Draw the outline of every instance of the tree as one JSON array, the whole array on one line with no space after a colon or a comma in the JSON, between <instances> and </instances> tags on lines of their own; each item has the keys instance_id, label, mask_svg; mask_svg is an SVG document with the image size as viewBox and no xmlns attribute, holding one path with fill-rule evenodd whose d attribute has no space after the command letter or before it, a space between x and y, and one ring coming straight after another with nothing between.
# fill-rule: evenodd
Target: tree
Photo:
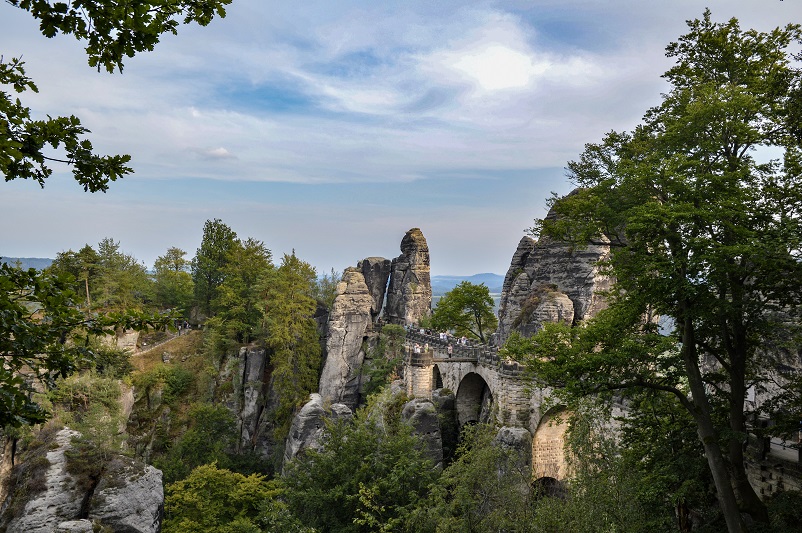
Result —
<instances>
[{"instance_id":1,"label":"tree","mask_svg":"<svg viewBox=\"0 0 802 533\"><path fill-rule=\"evenodd\" d=\"M438 475L432 462L423 456L424 445L409 425L400 420L402 397L391 397L388 391L383 394L373 396L367 406L357 411L353 420L340 420L329 424L323 449L319 451L308 450L289 464L283 480L290 509L305 524L322 531L341 532L400 531L407 517L426 497L430 485Z\"/></svg>"},{"instance_id":2,"label":"tree","mask_svg":"<svg viewBox=\"0 0 802 533\"><path fill-rule=\"evenodd\" d=\"M532 473L520 450L509 448L495 441L498 429L491 424L465 425L462 432L456 458L431 486L431 492L410 517L411 531L435 531L445 533L469 532L473 533L507 531L523 532L552 531L551 529L538 529L534 523L535 499L530 487Z\"/></svg>"},{"instance_id":3,"label":"tree","mask_svg":"<svg viewBox=\"0 0 802 533\"><path fill-rule=\"evenodd\" d=\"M493 311L493 300L487 287L483 284L476 285L464 280L440 299L432 315L431 324L434 329L447 330L454 329L457 335L468 335L482 342L486 344L488 335L496 329L498 321Z\"/></svg>"},{"instance_id":4,"label":"tree","mask_svg":"<svg viewBox=\"0 0 802 533\"><path fill-rule=\"evenodd\" d=\"M212 302L217 296L217 289L224 280L224 268L237 241L237 234L219 219L205 221L201 245L192 261L192 274L195 290L195 300L201 311L208 315L213 314Z\"/></svg>"},{"instance_id":5,"label":"tree","mask_svg":"<svg viewBox=\"0 0 802 533\"><path fill-rule=\"evenodd\" d=\"M166 254L157 258L154 264L155 299L161 308L180 309L186 312L193 296L194 290L192 277L188 271L191 263L185 259L186 252L176 247L172 247L167 250Z\"/></svg>"},{"instance_id":6,"label":"tree","mask_svg":"<svg viewBox=\"0 0 802 533\"><path fill-rule=\"evenodd\" d=\"M57 274L67 274L73 276L76 281L74 291L79 294L85 294L86 300L86 308L91 310L91 296L90 285L94 289L100 259L97 253L90 245L87 244L77 252L70 250L66 252L59 252L51 265L46 269L48 273Z\"/></svg>"},{"instance_id":7,"label":"tree","mask_svg":"<svg viewBox=\"0 0 802 533\"><path fill-rule=\"evenodd\" d=\"M98 245L98 274L94 292L94 297L96 305L103 309L113 309L117 310L137 308L141 308L152 299L152 283L143 264L138 262L136 258L119 250L120 242L106 236Z\"/></svg>"},{"instance_id":8,"label":"tree","mask_svg":"<svg viewBox=\"0 0 802 533\"><path fill-rule=\"evenodd\" d=\"M278 399L278 405L272 414L278 435L283 436L288 430L294 410L308 399L308 395L317 388L321 357L321 347L314 317L317 306L314 296L316 273L312 266L293 255L284 254L281 264L265 283L264 304L264 327L266 334L265 342L270 354L272 369L273 389Z\"/></svg>"},{"instance_id":9,"label":"tree","mask_svg":"<svg viewBox=\"0 0 802 533\"><path fill-rule=\"evenodd\" d=\"M194 403L186 410L186 422L188 426L185 432L171 442L165 456L156 458L153 465L164 472L165 483L171 483L188 477L195 468L205 464L214 463L222 468L231 468L233 464L232 456L235 445L236 420L233 414L224 406L205 403Z\"/></svg>"},{"instance_id":10,"label":"tree","mask_svg":"<svg viewBox=\"0 0 802 533\"><path fill-rule=\"evenodd\" d=\"M216 15L225 17L225 8L232 0L185 0L169 2L142 1L135 4L74 0L67 2L52 2L41 0L6 0L6 4L26 10L39 21L42 34L51 38L59 33L72 34L79 40L87 42L86 50L91 67L104 68L109 72L123 69L123 60L139 52L153 50L164 32L177 33L178 22L208 25ZM110 182L134 171L127 166L131 157L127 155L101 156L94 154L91 142L82 136L89 132L75 116L31 120L31 110L5 91L0 91L0 171L7 181L14 179L33 179L43 187L46 179L52 175L51 163L63 163L71 166L74 178L89 192L106 191ZM38 90L34 82L26 76L23 62L16 57L7 62L0 57L0 85L9 86L17 93ZM48 152L48 144L54 151L63 146L64 155Z\"/></svg>"},{"instance_id":11,"label":"tree","mask_svg":"<svg viewBox=\"0 0 802 533\"><path fill-rule=\"evenodd\" d=\"M80 267L83 275L71 277L13 269L5 264L0 265L0 353L4 361L0 373L0 424L18 425L43 421L48 414L31 399L32 386L27 381L40 379L50 384L56 375L65 375L75 370L79 361L93 356L92 348L87 348L89 334L105 334L113 331L115 326L125 327L155 325L156 320L135 314L89 317L78 310L80 300L72 288L76 279L84 282L87 311L90 306L89 278L95 262L86 260ZM72 167L73 178L89 192L106 191L110 182L132 172L129 156L101 156L94 154L91 142L83 137L88 131L75 116L31 120L32 110L5 90L6 86L18 94L28 91L38 92L36 85L25 73L23 62L15 57L6 62L0 54L0 172L6 181L17 179L34 179L41 187L53 172L52 163L63 163ZM123 67L123 58L154 47L163 31L175 33L180 15L185 23L209 24L215 14L223 17L230 0L209 0L193 1L119 3L86 1L52 2L41 0L6 0L7 4L27 10L41 22L40 29L45 36L52 37L59 33L73 34L80 40L86 40L90 66L104 66L110 72ZM74 342L75 336L84 336L85 343ZM48 147L54 151L63 147L63 155L51 152ZM25 368L28 378L21 374Z\"/></svg>"},{"instance_id":12,"label":"tree","mask_svg":"<svg viewBox=\"0 0 802 533\"><path fill-rule=\"evenodd\" d=\"M148 1L139 1L134 5L78 0L56 3L39 0L6 0L7 4L29 11L33 17L39 20L42 34L50 38L59 33L72 34L79 40L88 42L86 49L90 67L104 68L111 73L116 69L123 70L123 59L144 51L152 51L164 32L176 34L181 16L183 25L195 22L203 26L209 25L216 14L223 18L226 14L224 6L230 4L232 0L181 0L168 2Z\"/></svg>"},{"instance_id":13,"label":"tree","mask_svg":"<svg viewBox=\"0 0 802 533\"><path fill-rule=\"evenodd\" d=\"M551 205L558 218L538 222L543 235L581 245L604 234L613 248L604 269L616 279L610 308L579 329L551 325L529 342L514 341L507 353L533 353L532 366L543 381L562 387L566 396L592 393L606 389L650 389L673 395L693 418L729 531L745 531L741 510L764 522L767 510L746 479L743 453L747 432L744 404L747 387L761 380L761 341L798 313L802 288L802 190L799 116L802 108L802 74L788 47L802 40L801 26L793 25L767 33L741 30L737 20L714 24L708 10L701 20L688 21L689 32L667 47L667 55L677 62L664 76L671 86L660 105L647 111L643 124L631 133L609 133L601 144L588 145L578 161L569 163L570 177L581 189ZM655 314L671 318L675 327L667 338L648 317ZM757 148L783 155L763 164L755 158Z\"/></svg>"},{"instance_id":14,"label":"tree","mask_svg":"<svg viewBox=\"0 0 802 533\"><path fill-rule=\"evenodd\" d=\"M225 338L234 340L238 343L247 343L253 340L262 324L264 310L261 304L261 287L272 270L271 253L261 241L250 238L245 241L236 241L229 253L226 264L223 268L223 280L218 288L217 295L212 303L214 308L219 310L211 323Z\"/></svg>"},{"instance_id":15,"label":"tree","mask_svg":"<svg viewBox=\"0 0 802 533\"><path fill-rule=\"evenodd\" d=\"M218 468L214 463L196 467L186 479L165 486L165 519L163 532L168 533L186 533L202 531L213 533L258 533L262 530L256 525L262 502L271 496L270 486L264 476L257 474L247 476Z\"/></svg>"},{"instance_id":16,"label":"tree","mask_svg":"<svg viewBox=\"0 0 802 533\"><path fill-rule=\"evenodd\" d=\"M91 336L112 334L116 327L141 328L158 325L154 318L134 313L99 315L88 314L80 310L81 298L72 289L75 279L69 276L39 273L34 269L24 270L13 268L2 262L0 266L0 357L4 361L0 368L0 426L32 424L44 421L49 415L33 398L36 381L47 387L54 385L56 377L65 377L96 358L95 348L90 342Z\"/></svg>"},{"instance_id":17,"label":"tree","mask_svg":"<svg viewBox=\"0 0 802 533\"><path fill-rule=\"evenodd\" d=\"M336 272L333 267L328 274L324 274L317 279L315 293L315 297L326 306L330 310L337 295L337 286L342 279L342 272Z\"/></svg>"}]
</instances>

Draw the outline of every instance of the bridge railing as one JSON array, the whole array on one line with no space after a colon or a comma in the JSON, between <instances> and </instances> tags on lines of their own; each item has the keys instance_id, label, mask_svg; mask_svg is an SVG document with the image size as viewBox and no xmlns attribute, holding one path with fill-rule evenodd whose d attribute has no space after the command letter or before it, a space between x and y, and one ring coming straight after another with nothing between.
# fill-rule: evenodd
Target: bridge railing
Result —
<instances>
[{"instance_id":1,"label":"bridge railing","mask_svg":"<svg viewBox=\"0 0 802 533\"><path fill-rule=\"evenodd\" d=\"M471 362L498 369L502 374L510 376L519 376L523 374L525 369L519 362L501 359L498 354L498 347L467 340L465 344L461 343L457 338L451 337L444 341L438 336L422 332L417 328L408 328L405 341L409 355L409 361L413 364L423 366L431 364L436 361ZM412 347L417 342L421 347L421 353L414 353ZM452 345L452 354L448 354L448 344Z\"/></svg>"}]
</instances>

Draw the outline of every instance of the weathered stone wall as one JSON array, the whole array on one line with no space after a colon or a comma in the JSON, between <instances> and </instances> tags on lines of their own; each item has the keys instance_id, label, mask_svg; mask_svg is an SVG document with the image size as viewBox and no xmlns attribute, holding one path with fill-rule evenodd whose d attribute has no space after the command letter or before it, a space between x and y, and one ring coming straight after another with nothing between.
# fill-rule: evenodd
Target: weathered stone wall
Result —
<instances>
[{"instance_id":1,"label":"weathered stone wall","mask_svg":"<svg viewBox=\"0 0 802 533\"><path fill-rule=\"evenodd\" d=\"M564 480L569 473L564 451L565 441L565 434L568 427L568 413L558 409L550 411L543 417L534 433L532 441L532 454L533 474L535 479L544 478L552 478L558 480Z\"/></svg>"}]
</instances>

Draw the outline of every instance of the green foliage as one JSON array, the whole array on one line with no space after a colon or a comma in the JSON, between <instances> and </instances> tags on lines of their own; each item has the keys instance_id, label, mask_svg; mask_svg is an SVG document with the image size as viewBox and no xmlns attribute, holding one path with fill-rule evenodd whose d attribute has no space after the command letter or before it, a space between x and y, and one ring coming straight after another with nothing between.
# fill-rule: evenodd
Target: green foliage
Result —
<instances>
[{"instance_id":1,"label":"green foliage","mask_svg":"<svg viewBox=\"0 0 802 533\"><path fill-rule=\"evenodd\" d=\"M231 468L234 464L232 457L235 441L235 420L230 411L221 405L202 403L190 406L185 415L187 429L170 444L166 454L154 460L154 465L163 471L166 484L186 478L194 468L214 462L224 468Z\"/></svg>"},{"instance_id":2,"label":"green foliage","mask_svg":"<svg viewBox=\"0 0 802 533\"><path fill-rule=\"evenodd\" d=\"M94 288L96 279L98 275L98 270L100 259L96 251L88 243L77 252L70 250L63 252L59 252L53 262L46 270L49 273L56 275L70 275L75 278L75 282L73 290L77 294L85 296L87 309L91 309L91 295L90 286Z\"/></svg>"},{"instance_id":3,"label":"green foliage","mask_svg":"<svg viewBox=\"0 0 802 533\"><path fill-rule=\"evenodd\" d=\"M86 308L107 310L143 309L153 298L153 287L144 265L140 263L132 256L120 251L120 243L108 237L100 241L97 252L87 244L78 252L69 251L59 253L47 271L56 274L68 274L75 278L74 289L76 293L85 296Z\"/></svg>"},{"instance_id":4,"label":"green foliage","mask_svg":"<svg viewBox=\"0 0 802 533\"><path fill-rule=\"evenodd\" d=\"M454 330L457 335L467 335L478 340L483 343L487 342L489 334L497 328L498 321L493 311L493 301L488 288L483 284L476 285L464 280L456 287L444 295L439 301L432 314L431 325L436 330Z\"/></svg>"},{"instance_id":5,"label":"green foliage","mask_svg":"<svg viewBox=\"0 0 802 533\"><path fill-rule=\"evenodd\" d=\"M215 464L197 466L186 479L169 484L165 488L165 518L162 531L166 533L193 533L197 532L220 533L258 533L262 531L258 524L258 517L264 501L271 497L270 486L263 476L256 474L246 476L219 468Z\"/></svg>"},{"instance_id":6,"label":"green foliage","mask_svg":"<svg viewBox=\"0 0 802 533\"><path fill-rule=\"evenodd\" d=\"M715 499L715 489L692 418L685 408L674 398L647 390L629 395L629 404L631 408L627 417L622 420L619 452L629 473L635 494L629 489L627 493L636 498L645 507L651 510L643 528L651 530L668 529L675 523L675 515L681 520L687 520L691 509L706 522L723 528ZM680 530L686 530L689 525L680 523ZM573 441L579 441L580 436Z\"/></svg>"},{"instance_id":7,"label":"green foliage","mask_svg":"<svg viewBox=\"0 0 802 533\"><path fill-rule=\"evenodd\" d=\"M273 389L279 403L271 415L276 427L276 436L282 439L288 430L294 410L308 399L309 393L317 389L319 368L321 363L321 347L314 316L317 305L313 296L316 276L314 268L294 255L285 254L280 265L264 285L265 295L264 303L266 310L265 315L266 345L269 351L272 369Z\"/></svg>"},{"instance_id":8,"label":"green foliage","mask_svg":"<svg viewBox=\"0 0 802 533\"><path fill-rule=\"evenodd\" d=\"M87 192L107 191L109 183L133 171L127 165L130 160L129 155L101 156L94 154L91 142L82 136L89 132L75 116L53 118L48 116L47 120L32 120L30 108L24 106L18 98L12 99L11 94L5 90L0 90L0 174L8 181L15 179L32 179L43 187L45 182L52 174L51 162L71 164L74 178ZM10 86L17 94L28 90L38 92L36 85L25 73L24 63L16 57L7 62L0 57L0 87ZM48 146L54 150L63 147L64 156L55 158L46 150Z\"/></svg>"},{"instance_id":9,"label":"green foliage","mask_svg":"<svg viewBox=\"0 0 802 533\"><path fill-rule=\"evenodd\" d=\"M131 374L134 369L129 352L126 350L102 344L98 342L99 345L94 349L95 356L92 362L92 365L95 371L102 376L117 379L122 379Z\"/></svg>"},{"instance_id":10,"label":"green foliage","mask_svg":"<svg viewBox=\"0 0 802 533\"><path fill-rule=\"evenodd\" d=\"M674 531L673 508L658 496L643 501L643 493L653 489L659 491L660 487L648 487L649 479L642 477L646 472L634 454L621 455L627 451L620 446L611 427L609 410L585 403L578 406L569 420L566 451L572 478L567 482L564 498L540 497L533 522L536 531L572 532L581 531L590 533L660 531Z\"/></svg>"},{"instance_id":11,"label":"green foliage","mask_svg":"<svg viewBox=\"0 0 802 533\"><path fill-rule=\"evenodd\" d=\"M388 324L382 327L376 348L372 354L370 362L363 371L363 375L367 377L367 382L364 386L364 395L368 396L384 387L390 380L397 379L403 362L404 350L404 343L406 335L406 330L402 325Z\"/></svg>"},{"instance_id":12,"label":"green foliage","mask_svg":"<svg viewBox=\"0 0 802 533\"><path fill-rule=\"evenodd\" d=\"M40 32L49 39L58 34L74 35L76 39L87 42L86 50L90 66L105 69L111 73L116 69L123 70L123 59L144 51L152 51L163 33L176 34L179 24L197 23L202 26L208 25L215 16L226 17L225 7L232 0L186 0L165 2L141 1L133 5L93 1L72 0L65 2L51 2L43 0L6 0L11 5L27 11L40 22Z\"/></svg>"},{"instance_id":13,"label":"green foliage","mask_svg":"<svg viewBox=\"0 0 802 533\"><path fill-rule=\"evenodd\" d=\"M749 484L743 468L743 444L746 433L744 401L747 384L764 379L760 346L798 312L802 291L802 232L798 231L802 210L802 155L799 132L799 88L802 78L799 61L789 50L802 41L802 29L796 24L767 33L741 30L736 19L716 24L707 10L702 19L689 21L689 32L667 47L667 55L677 62L663 77L671 84L660 105L647 111L643 124L630 133L609 133L600 144L589 144L578 160L568 164L571 179L581 188L551 205L557 216L538 224L544 235L583 246L605 235L610 240L613 252L601 269L616 280L611 311L574 332L550 327L533 341L534 365L550 384L566 386L568 393L610 389L648 388L673 395L694 418L729 530L744 531L741 511L762 522L769 517ZM676 329L661 342L649 318L655 315L671 318ZM755 149L769 150L781 156L765 164L754 159Z\"/></svg>"},{"instance_id":14,"label":"green foliage","mask_svg":"<svg viewBox=\"0 0 802 533\"><path fill-rule=\"evenodd\" d=\"M152 300L152 285L145 266L133 257L120 251L119 242L107 237L100 241L98 245L98 262L99 278L95 288L94 297L96 305L104 309L127 309L140 308Z\"/></svg>"},{"instance_id":15,"label":"green foliage","mask_svg":"<svg viewBox=\"0 0 802 533\"><path fill-rule=\"evenodd\" d=\"M342 279L342 272L337 272L332 268L329 274L324 274L317 278L315 286L314 295L317 300L325 305L326 309L331 309L334 301L337 295L337 285Z\"/></svg>"},{"instance_id":16,"label":"green foliage","mask_svg":"<svg viewBox=\"0 0 802 533\"><path fill-rule=\"evenodd\" d=\"M188 369L178 365L160 364L145 372L134 374L132 381L135 387L141 391L149 398L156 392L160 392L162 400L168 404L174 404L189 391L195 379L194 373Z\"/></svg>"},{"instance_id":17,"label":"green foliage","mask_svg":"<svg viewBox=\"0 0 802 533\"><path fill-rule=\"evenodd\" d=\"M534 500L530 490L531 468L516 451L502 446L495 442L496 427L486 424L464 426L456 458L444 471L434 485L426 502L422 502L410 520L410 531L465 532L484 532L513 531L517 532L538 531L532 522L534 514Z\"/></svg>"},{"instance_id":18,"label":"green foliage","mask_svg":"<svg viewBox=\"0 0 802 533\"><path fill-rule=\"evenodd\" d=\"M186 315L190 306L194 292L193 278L189 272L190 262L184 258L187 252L175 247L170 247L164 256L159 256L154 265L155 300L160 308L179 309Z\"/></svg>"},{"instance_id":19,"label":"green foliage","mask_svg":"<svg viewBox=\"0 0 802 533\"><path fill-rule=\"evenodd\" d=\"M219 219L205 221L202 241L192 261L191 267L195 293L195 300L201 311L208 316L212 313L212 302L217 296L217 290L225 278L224 269L229 260L230 254L236 245L237 239L236 233Z\"/></svg>"},{"instance_id":20,"label":"green foliage","mask_svg":"<svg viewBox=\"0 0 802 533\"><path fill-rule=\"evenodd\" d=\"M34 268L24 271L10 267L4 263L0 267L0 355L6 363L0 367L0 425L18 425L42 422L48 415L32 398L32 382L39 381L50 387L57 377L64 377L91 363L96 353L87 341L88 337L114 334L117 327L142 329L158 324L156 317L133 313L111 313L104 315L88 315L79 310L81 298L72 291L73 278L37 272Z\"/></svg>"},{"instance_id":21,"label":"green foliage","mask_svg":"<svg viewBox=\"0 0 802 533\"><path fill-rule=\"evenodd\" d=\"M83 372L58 381L56 387L47 394L52 403L55 417L64 424L80 433L81 437L76 440L76 449L71 452L79 470L90 470L97 473L87 477L97 480L100 471L113 453L120 453L125 438L121 430L125 424L120 405L121 387L116 379L100 376L90 372Z\"/></svg>"},{"instance_id":22,"label":"green foliage","mask_svg":"<svg viewBox=\"0 0 802 533\"><path fill-rule=\"evenodd\" d=\"M272 271L271 254L262 242L250 238L244 241L235 241L228 253L225 265L222 270L223 278L212 304L217 313L210 326L215 328L224 338L233 340L237 343L247 343L253 340L262 324L264 313L261 290Z\"/></svg>"},{"instance_id":23,"label":"green foliage","mask_svg":"<svg viewBox=\"0 0 802 533\"><path fill-rule=\"evenodd\" d=\"M396 531L401 529L408 515L426 499L429 486L437 474L430 460L424 458L421 451L425 447L408 425L400 421L400 409L403 398L393 399L387 394L373 396L367 406L356 413L353 421L341 421L327 426L328 433L323 450L318 452L310 450L289 465L284 479L287 501L291 510L304 524L323 531L339 532Z\"/></svg>"},{"instance_id":24,"label":"green foliage","mask_svg":"<svg viewBox=\"0 0 802 533\"><path fill-rule=\"evenodd\" d=\"M119 410L120 387L116 380L98 376L88 373L84 373L59 380L55 388L48 392L48 396L53 405L59 409L73 414L72 420L80 421L92 406L99 406L115 415Z\"/></svg>"}]
</instances>

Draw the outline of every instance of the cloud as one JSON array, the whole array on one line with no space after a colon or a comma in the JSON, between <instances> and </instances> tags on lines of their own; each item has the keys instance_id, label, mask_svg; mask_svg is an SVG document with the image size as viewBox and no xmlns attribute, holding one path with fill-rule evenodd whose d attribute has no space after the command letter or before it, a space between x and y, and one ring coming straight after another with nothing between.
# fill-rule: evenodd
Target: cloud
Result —
<instances>
[{"instance_id":1,"label":"cloud","mask_svg":"<svg viewBox=\"0 0 802 533\"><path fill-rule=\"evenodd\" d=\"M663 55L665 45L685 31L684 20L702 15L698 0L650 3L639 0L584 1L560 0L471 2L416 0L389 2L310 0L299 3L237 0L228 9L229 16L206 27L182 26L177 36L165 35L154 51L128 60L124 75L99 73L87 66L81 44L70 37L43 38L29 14L0 2L0 30L5 56L22 55L41 92L20 95L37 116L76 114L92 132L89 137L100 153L130 153L136 174L114 185L108 195L83 197L51 194L47 190L21 194L16 187L0 195L1 226L20 228L1 242L5 255L23 255L8 247L62 242L76 247L106 235L86 235L87 230L110 232L127 247L158 245L157 250L131 253L154 258L172 244L194 251L204 219L221 216L243 235L253 235L286 252L294 247L321 267L349 265L363 254L397 255L398 240L409 227L421 226L432 244L433 264L454 273L484 260L481 270L504 271L523 228L541 212L547 191L567 188L561 167L607 131L633 128L666 87L660 76L671 64ZM708 0L717 21L738 15L744 28L755 26L764 31L797 18L795 2L771 2L770 8L750 0ZM40 222L19 226L18 220L38 211ZM476 258L477 238L488 257Z\"/></svg>"},{"instance_id":2,"label":"cloud","mask_svg":"<svg viewBox=\"0 0 802 533\"><path fill-rule=\"evenodd\" d=\"M200 151L200 155L207 160L232 159L236 159L236 156L230 153L226 148L222 147L216 147L218 148L209 149Z\"/></svg>"}]
</instances>

